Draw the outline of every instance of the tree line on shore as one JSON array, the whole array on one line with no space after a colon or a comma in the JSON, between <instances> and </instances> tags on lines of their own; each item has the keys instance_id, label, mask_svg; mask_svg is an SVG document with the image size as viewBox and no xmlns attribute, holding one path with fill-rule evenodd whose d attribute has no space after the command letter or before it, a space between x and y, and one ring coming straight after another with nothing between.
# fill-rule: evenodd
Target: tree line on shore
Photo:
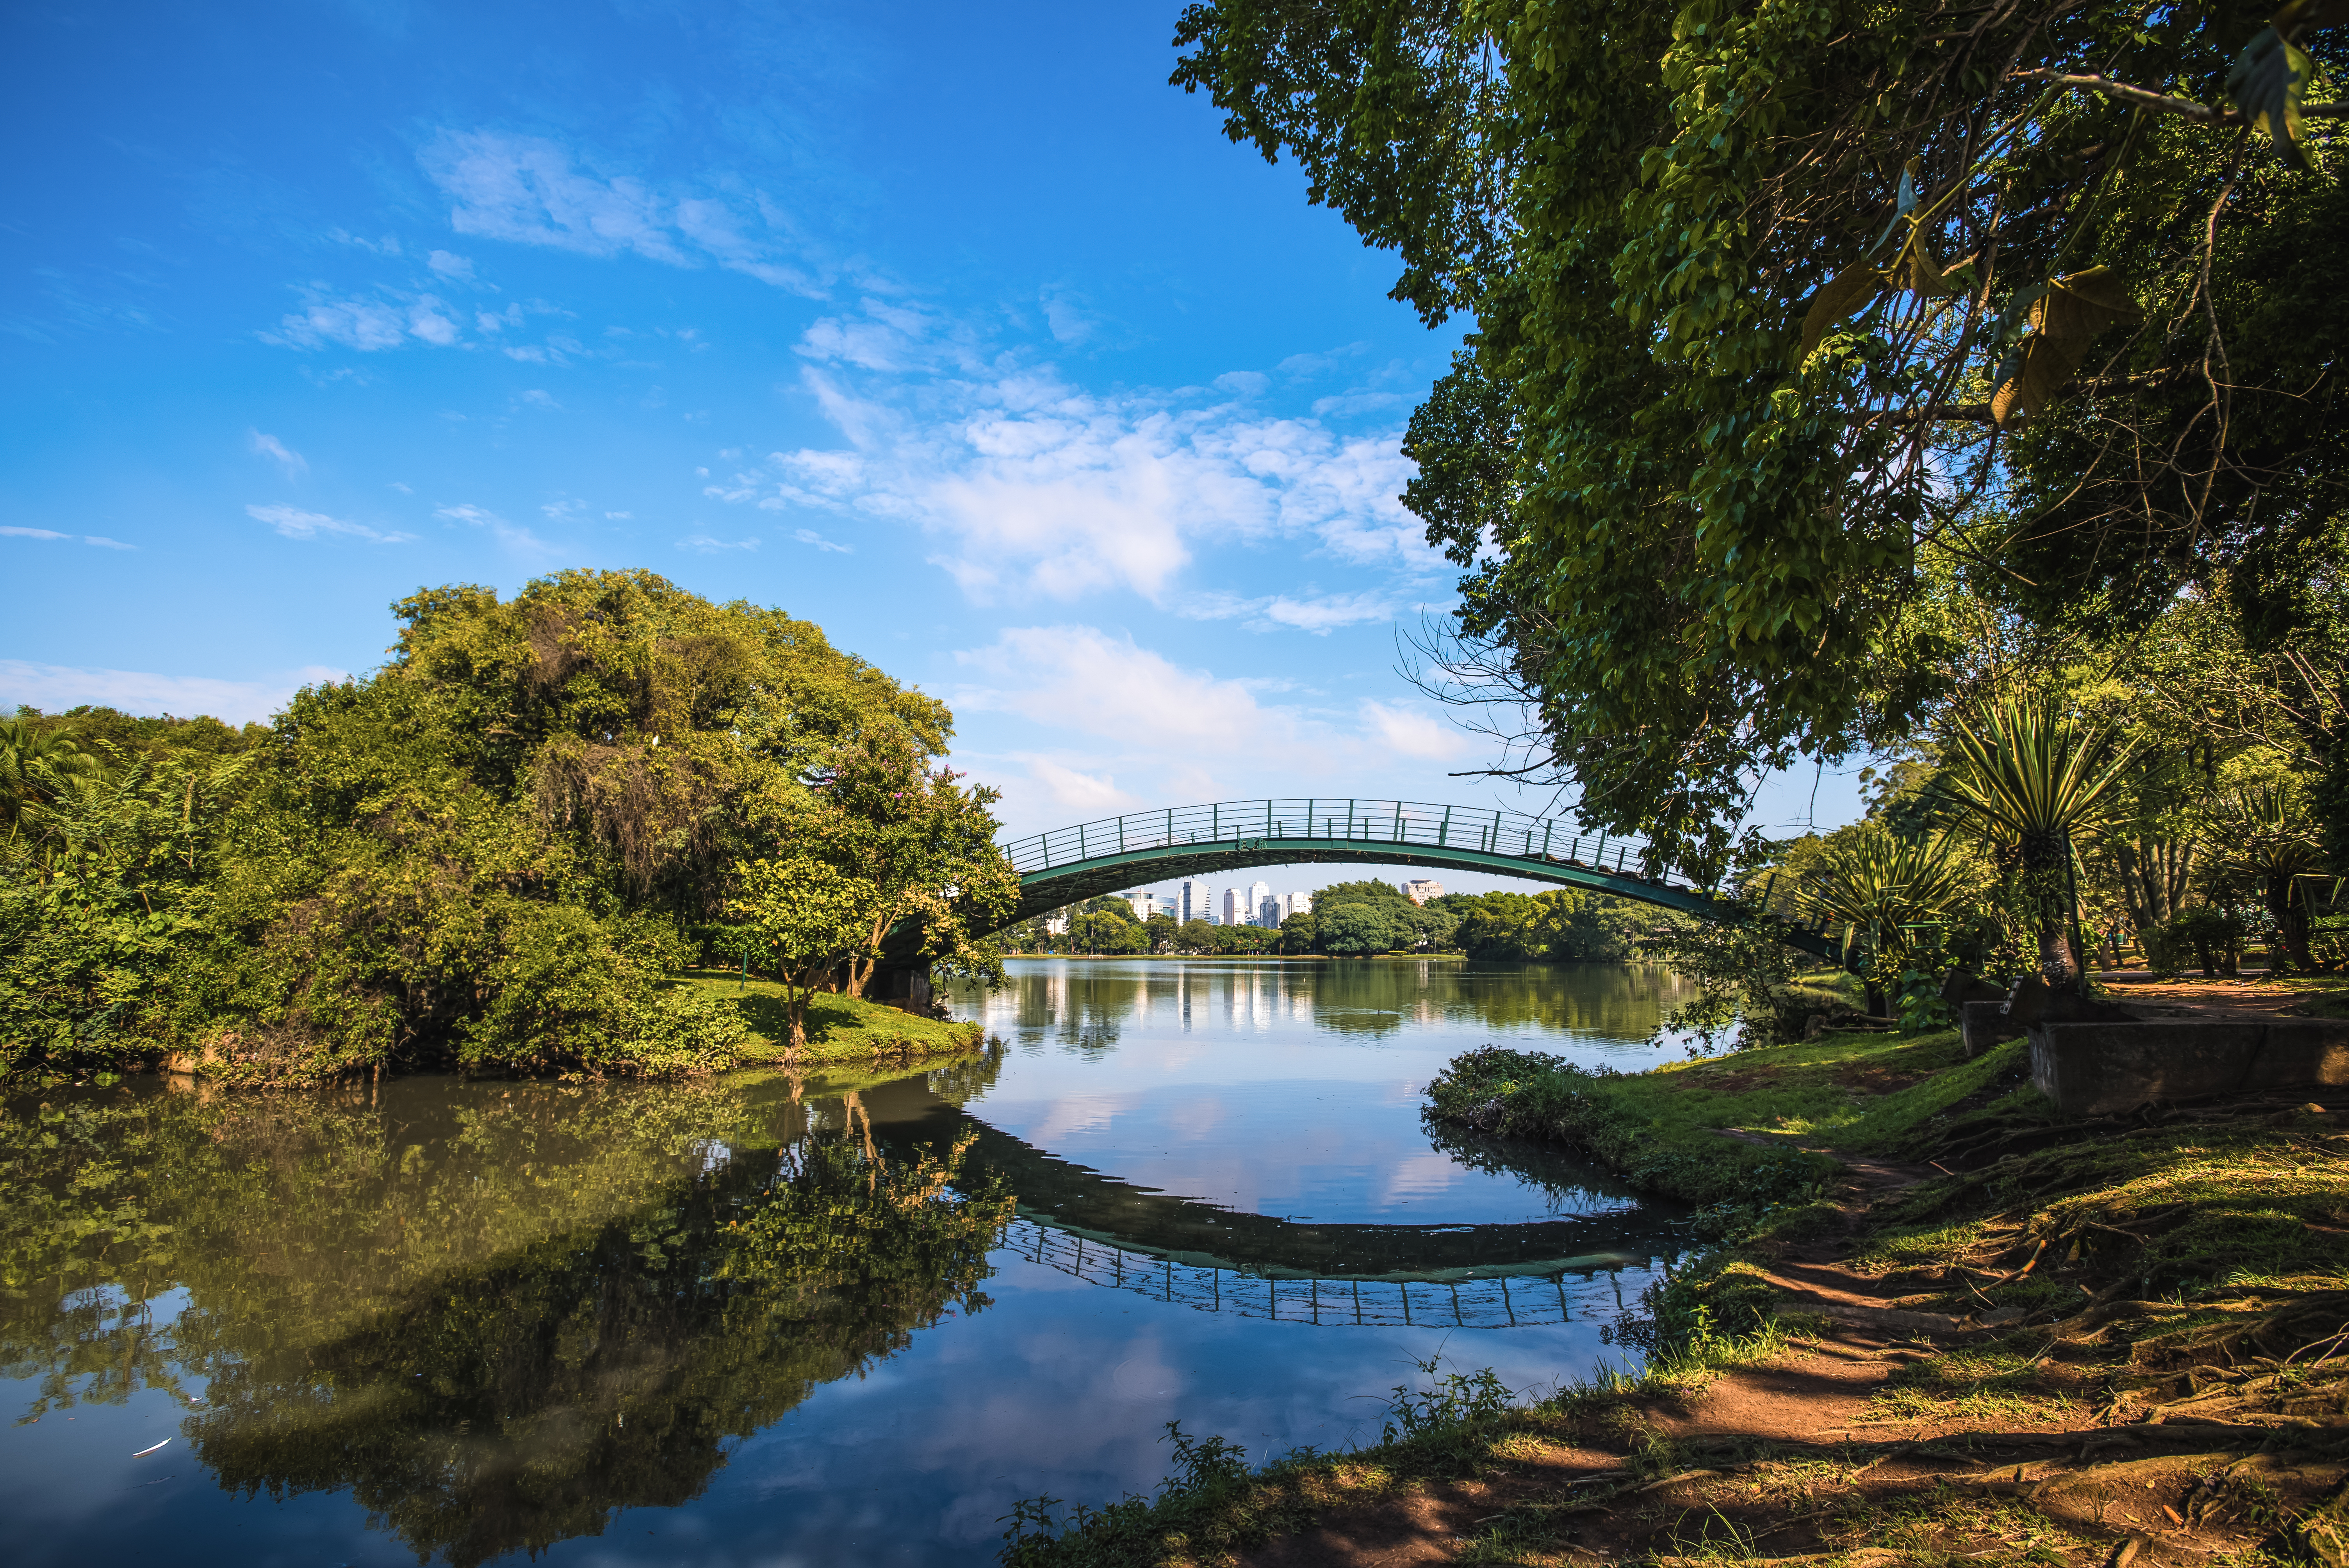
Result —
<instances>
[{"instance_id":1,"label":"tree line on shore","mask_svg":"<svg viewBox=\"0 0 2349 1568\"><path fill-rule=\"evenodd\" d=\"M100 707L0 720L0 1078L123 1069L179 1056L222 1078L291 1083L425 1066L480 1071L677 1072L728 1065L747 1033L732 1005L667 982L703 956L748 961L787 985L795 1040L807 996L818 988L863 992L891 928L916 932L920 955L949 971L990 972L993 950L977 936L1011 906L1016 880L994 844L993 790L969 786L942 762L953 726L946 706L830 645L815 624L742 602L717 605L645 571L568 571L533 582L509 603L478 585L426 589L396 604L399 640L375 674L304 688L269 725L132 717Z\"/></svg>"},{"instance_id":2,"label":"tree line on shore","mask_svg":"<svg viewBox=\"0 0 2349 1568\"><path fill-rule=\"evenodd\" d=\"M1651 907L1580 890L1557 889L1532 894L1504 891L1484 894L1449 893L1416 904L1395 885L1372 879L1333 883L1315 893L1313 909L1287 916L1278 927L1215 924L1201 919L1181 923L1164 913L1138 920L1124 898L1102 897L1022 923L1005 934L1018 952L1116 954L1318 954L1365 958L1381 954L1458 952L1475 960L1506 962L1621 962L1635 956L1638 942L1683 919Z\"/></svg>"}]
</instances>

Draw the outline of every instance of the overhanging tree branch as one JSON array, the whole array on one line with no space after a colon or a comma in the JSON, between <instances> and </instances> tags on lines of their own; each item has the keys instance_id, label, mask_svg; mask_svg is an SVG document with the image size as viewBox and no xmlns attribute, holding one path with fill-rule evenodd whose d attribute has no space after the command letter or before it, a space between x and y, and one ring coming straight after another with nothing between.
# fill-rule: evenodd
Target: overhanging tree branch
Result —
<instances>
[{"instance_id":1,"label":"overhanging tree branch","mask_svg":"<svg viewBox=\"0 0 2349 1568\"><path fill-rule=\"evenodd\" d=\"M2232 108L2216 108L2202 103L2114 79L2098 73L2067 73L2047 68L2024 68L2009 72L2012 78L2044 81L2052 85L2075 88L2097 93L2156 112L2175 116L2215 128L2232 128L2246 124L2245 117ZM2349 118L2349 103L2302 104L2298 111L2304 118Z\"/></svg>"}]
</instances>

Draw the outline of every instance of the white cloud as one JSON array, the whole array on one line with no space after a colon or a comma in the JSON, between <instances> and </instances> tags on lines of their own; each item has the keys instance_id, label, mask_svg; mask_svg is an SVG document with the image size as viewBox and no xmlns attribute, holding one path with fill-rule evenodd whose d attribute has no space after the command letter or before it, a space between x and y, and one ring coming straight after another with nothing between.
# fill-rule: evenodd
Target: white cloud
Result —
<instances>
[{"instance_id":1,"label":"white cloud","mask_svg":"<svg viewBox=\"0 0 2349 1568\"><path fill-rule=\"evenodd\" d=\"M323 666L308 666L262 681L234 681L210 677L46 665L0 659L0 703L11 707L24 702L53 712L86 704L108 706L135 713L213 716L233 724L266 720L285 706L299 686L346 678L346 672Z\"/></svg>"},{"instance_id":2,"label":"white cloud","mask_svg":"<svg viewBox=\"0 0 2349 1568\"><path fill-rule=\"evenodd\" d=\"M813 546L825 552L853 553L854 550L852 546L836 542L826 539L813 530L801 529L794 531L793 537L797 542Z\"/></svg>"},{"instance_id":3,"label":"white cloud","mask_svg":"<svg viewBox=\"0 0 2349 1568\"><path fill-rule=\"evenodd\" d=\"M256 454L271 458L281 465L290 479L306 472L309 466L304 457L289 449L275 436L253 429L248 432L251 449Z\"/></svg>"},{"instance_id":4,"label":"white cloud","mask_svg":"<svg viewBox=\"0 0 2349 1568\"><path fill-rule=\"evenodd\" d=\"M780 511L810 508L911 523L937 541L932 559L978 602L1033 594L1063 600L1123 590L1164 603L1202 548L1214 543L1309 543L1342 563L1419 574L1442 564L1398 497L1414 470L1399 451L1400 433L1345 435L1313 418L1266 417L1198 391L1094 393L1070 386L1053 371L988 351L969 332L931 313L885 301L865 301L858 312L820 319L802 336L803 386L844 439L842 447L781 452L705 490L710 499ZM1253 613L1267 624L1315 630L1392 614L1385 600L1303 597L1261 600ZM1266 378L1236 372L1222 378L1233 390L1254 390Z\"/></svg>"},{"instance_id":5,"label":"white cloud","mask_svg":"<svg viewBox=\"0 0 2349 1568\"><path fill-rule=\"evenodd\" d=\"M756 536L738 541L722 541L704 533L693 535L677 542L678 547L709 554L735 550L756 551L761 542Z\"/></svg>"},{"instance_id":6,"label":"white cloud","mask_svg":"<svg viewBox=\"0 0 2349 1568\"><path fill-rule=\"evenodd\" d=\"M1380 590L1341 593L1246 597L1224 592L1197 594L1174 605L1176 612L1186 618L1203 620L1242 620L1253 630L1295 629L1323 635L1343 625L1394 620L1404 605L1399 596Z\"/></svg>"},{"instance_id":7,"label":"white cloud","mask_svg":"<svg viewBox=\"0 0 2349 1568\"><path fill-rule=\"evenodd\" d=\"M633 513L626 511L617 511L604 512L605 519L611 521L628 521L633 519Z\"/></svg>"},{"instance_id":8,"label":"white cloud","mask_svg":"<svg viewBox=\"0 0 2349 1568\"><path fill-rule=\"evenodd\" d=\"M264 341L297 348L316 349L331 343L366 353L397 348L412 338L440 347L457 344L462 331L444 303L433 294L330 297L322 286L313 285L304 309L283 317L276 331L260 334Z\"/></svg>"},{"instance_id":9,"label":"white cloud","mask_svg":"<svg viewBox=\"0 0 2349 1568\"><path fill-rule=\"evenodd\" d=\"M1439 762L1455 759L1470 748L1470 738L1432 715L1413 707L1364 699L1359 707L1363 728L1385 748L1402 756Z\"/></svg>"},{"instance_id":10,"label":"white cloud","mask_svg":"<svg viewBox=\"0 0 2349 1568\"><path fill-rule=\"evenodd\" d=\"M75 535L50 530L18 526L0 526L0 536L23 538L51 542L69 542L78 538L83 544L93 547L123 551L136 550L136 546L104 536Z\"/></svg>"},{"instance_id":11,"label":"white cloud","mask_svg":"<svg viewBox=\"0 0 2349 1568\"><path fill-rule=\"evenodd\" d=\"M572 150L548 139L503 132L445 130L419 154L426 173L451 201L450 225L460 233L605 256L632 254L681 268L711 263L802 294L818 294L819 284L781 253L789 229L780 211L762 197L750 201L755 215L709 192L670 193L627 173L608 175L579 167Z\"/></svg>"},{"instance_id":12,"label":"white cloud","mask_svg":"<svg viewBox=\"0 0 2349 1568\"><path fill-rule=\"evenodd\" d=\"M323 534L342 535L386 544L411 542L417 537L411 533L380 531L363 524L285 505L247 505L247 514L272 526L283 537L306 541Z\"/></svg>"},{"instance_id":13,"label":"white cloud","mask_svg":"<svg viewBox=\"0 0 2349 1568\"><path fill-rule=\"evenodd\" d=\"M473 261L443 250L435 250L429 253L426 263L434 273L455 281L472 282L475 275Z\"/></svg>"},{"instance_id":14,"label":"white cloud","mask_svg":"<svg viewBox=\"0 0 2349 1568\"><path fill-rule=\"evenodd\" d=\"M1475 751L1475 738L1446 726L1440 712L1406 702L1336 701L1272 681L1232 678L1174 661L1121 634L1081 624L1006 628L991 644L954 655L969 681L947 694L957 713L1006 716L983 727L1010 744L994 752L966 747L965 760L1007 789L1006 819L1019 832L1050 825L1071 812L1095 815L1156 804L1300 795L1457 799L1456 788L1432 779L1430 764L1454 763Z\"/></svg>"},{"instance_id":15,"label":"white cloud","mask_svg":"<svg viewBox=\"0 0 2349 1568\"><path fill-rule=\"evenodd\" d=\"M1057 803L1084 815L1109 815L1130 810L1141 804L1137 798L1116 787L1113 775L1093 775L1062 765L1044 757L1021 757L1030 777Z\"/></svg>"},{"instance_id":16,"label":"white cloud","mask_svg":"<svg viewBox=\"0 0 2349 1568\"><path fill-rule=\"evenodd\" d=\"M1221 754L1262 746L1292 727L1286 716L1267 714L1247 684L1183 667L1133 642L1083 624L1007 628L989 647L956 654L957 663L1001 684L964 689L956 705L1015 713L1030 719L1101 738L1143 744L1154 749L1202 748Z\"/></svg>"},{"instance_id":17,"label":"white cloud","mask_svg":"<svg viewBox=\"0 0 2349 1568\"><path fill-rule=\"evenodd\" d=\"M525 527L512 523L499 514L470 502L436 508L435 517L488 530L503 545L517 552L537 553L550 552L554 547L533 534Z\"/></svg>"},{"instance_id":18,"label":"white cloud","mask_svg":"<svg viewBox=\"0 0 2349 1568\"><path fill-rule=\"evenodd\" d=\"M459 325L448 313L442 303L433 296L427 295L409 306L409 331L419 339L439 346L447 346L457 342L461 331Z\"/></svg>"}]
</instances>

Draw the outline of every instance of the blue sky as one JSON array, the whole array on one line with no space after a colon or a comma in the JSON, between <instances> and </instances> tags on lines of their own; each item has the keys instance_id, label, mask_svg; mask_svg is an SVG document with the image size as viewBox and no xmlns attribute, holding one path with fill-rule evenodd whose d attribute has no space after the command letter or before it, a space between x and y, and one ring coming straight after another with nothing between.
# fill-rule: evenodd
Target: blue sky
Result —
<instances>
[{"instance_id":1,"label":"blue sky","mask_svg":"<svg viewBox=\"0 0 2349 1568\"><path fill-rule=\"evenodd\" d=\"M1006 825L1020 832L1143 807L1306 792L1523 804L1451 773L1489 757L1396 676L1396 630L1448 603L1453 573L1400 506L1402 426L1459 340L1385 298L1395 265L1303 198L1300 176L1224 140L1212 106L1167 87L1174 5L426 5L422 3L15 5L0 27L9 146L6 461L0 487L0 559L15 589L0 649L0 700L263 717L298 683L375 665L393 632L387 604L421 584L472 580L510 590L561 566L647 566L701 593L778 604L957 708L957 762L1003 789ZM1813 812L1810 776L1770 790L1764 820L1781 828ZM1815 810L1828 824L1852 814L1850 785L1829 779Z\"/></svg>"}]
</instances>

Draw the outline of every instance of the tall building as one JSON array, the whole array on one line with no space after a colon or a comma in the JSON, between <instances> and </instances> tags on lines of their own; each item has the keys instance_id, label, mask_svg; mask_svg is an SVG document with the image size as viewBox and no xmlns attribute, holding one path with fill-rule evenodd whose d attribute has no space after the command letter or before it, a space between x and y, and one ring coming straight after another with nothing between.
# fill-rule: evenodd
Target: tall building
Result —
<instances>
[{"instance_id":1,"label":"tall building","mask_svg":"<svg viewBox=\"0 0 2349 1568\"><path fill-rule=\"evenodd\" d=\"M1309 892L1297 891L1288 895L1288 913L1310 913L1313 907L1313 896Z\"/></svg>"},{"instance_id":2,"label":"tall building","mask_svg":"<svg viewBox=\"0 0 2349 1568\"><path fill-rule=\"evenodd\" d=\"M1247 917L1250 923L1264 927L1277 927L1279 923L1277 903L1272 898L1268 885L1265 882L1257 881L1251 884L1247 896L1248 902Z\"/></svg>"},{"instance_id":3,"label":"tall building","mask_svg":"<svg viewBox=\"0 0 2349 1568\"><path fill-rule=\"evenodd\" d=\"M1249 912L1246 903L1246 895L1238 888L1226 888L1221 900L1222 924L1233 926L1247 923Z\"/></svg>"},{"instance_id":4,"label":"tall building","mask_svg":"<svg viewBox=\"0 0 2349 1568\"><path fill-rule=\"evenodd\" d=\"M1213 898L1209 886L1206 882L1195 879L1186 879L1178 885L1175 899L1175 917L1180 922L1214 919Z\"/></svg>"},{"instance_id":5,"label":"tall building","mask_svg":"<svg viewBox=\"0 0 2349 1568\"><path fill-rule=\"evenodd\" d=\"M1414 904L1424 904L1431 899L1444 896L1444 889L1441 883L1429 879L1415 879L1402 884L1402 890Z\"/></svg>"}]
</instances>

